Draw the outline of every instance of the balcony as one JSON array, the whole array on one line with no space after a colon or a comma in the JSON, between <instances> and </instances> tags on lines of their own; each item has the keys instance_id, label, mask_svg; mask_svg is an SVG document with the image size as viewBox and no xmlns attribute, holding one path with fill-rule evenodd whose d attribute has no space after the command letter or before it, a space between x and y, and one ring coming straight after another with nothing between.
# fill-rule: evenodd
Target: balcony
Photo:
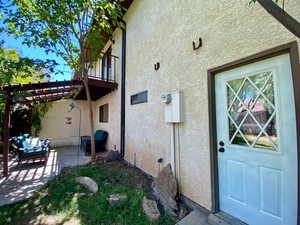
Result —
<instances>
[{"instance_id":1,"label":"balcony","mask_svg":"<svg viewBox=\"0 0 300 225\"><path fill-rule=\"evenodd\" d=\"M91 97L93 101L97 100L102 97L117 89L118 85L116 81L115 70L116 72L116 62L117 58L116 56L108 55L104 55L102 59L90 70L88 75L89 77L89 82L88 80ZM74 99L79 100L86 100L86 92L85 88L82 83L79 89L79 92L75 95ZM76 72L73 77L73 79L78 79L79 76L76 76Z\"/></svg>"}]
</instances>

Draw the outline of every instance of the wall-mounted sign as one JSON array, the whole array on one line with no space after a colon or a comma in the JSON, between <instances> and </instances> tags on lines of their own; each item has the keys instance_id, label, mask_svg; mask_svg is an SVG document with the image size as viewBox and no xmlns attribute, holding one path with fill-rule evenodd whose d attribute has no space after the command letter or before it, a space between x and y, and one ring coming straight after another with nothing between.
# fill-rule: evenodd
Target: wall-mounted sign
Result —
<instances>
[{"instance_id":1,"label":"wall-mounted sign","mask_svg":"<svg viewBox=\"0 0 300 225\"><path fill-rule=\"evenodd\" d=\"M65 117L65 124L67 125L71 125L72 123L72 117Z\"/></svg>"}]
</instances>

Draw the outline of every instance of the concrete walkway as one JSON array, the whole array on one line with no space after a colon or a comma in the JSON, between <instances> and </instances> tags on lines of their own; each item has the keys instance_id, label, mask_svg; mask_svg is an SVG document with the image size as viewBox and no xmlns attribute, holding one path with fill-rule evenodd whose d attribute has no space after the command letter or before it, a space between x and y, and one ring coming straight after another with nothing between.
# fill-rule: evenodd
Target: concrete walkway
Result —
<instances>
[{"instance_id":1,"label":"concrete walkway","mask_svg":"<svg viewBox=\"0 0 300 225\"><path fill-rule=\"evenodd\" d=\"M90 157L85 156L81 150L78 155L78 147L64 147L62 148L57 148L50 151L49 157L47 165L39 160L29 160L29 162L24 161L18 165L17 159L11 159L9 165L9 170L10 172L9 177L5 178L0 176L0 206L13 203L27 198L31 197L34 192L40 188L50 179L54 176L58 175L64 167L73 166L83 164L89 161Z\"/></svg>"},{"instance_id":2,"label":"concrete walkway","mask_svg":"<svg viewBox=\"0 0 300 225\"><path fill-rule=\"evenodd\" d=\"M207 214L204 213L200 211L196 210L194 210L180 221L175 225L209 225L207 219L208 218Z\"/></svg>"}]
</instances>

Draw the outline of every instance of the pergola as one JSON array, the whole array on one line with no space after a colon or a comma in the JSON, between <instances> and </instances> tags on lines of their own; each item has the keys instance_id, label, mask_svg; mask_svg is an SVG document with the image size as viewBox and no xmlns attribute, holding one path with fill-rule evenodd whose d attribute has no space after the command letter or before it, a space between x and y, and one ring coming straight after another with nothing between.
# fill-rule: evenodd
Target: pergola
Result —
<instances>
[{"instance_id":1,"label":"pergola","mask_svg":"<svg viewBox=\"0 0 300 225\"><path fill-rule=\"evenodd\" d=\"M11 116L12 106L15 104L20 104L32 106L32 105L46 102L55 101L67 98L71 98L79 100L86 100L85 89L82 80L66 80L64 81L44 82L24 84L15 85L11 85L0 87L5 96L5 109L3 125L4 125L3 153L3 175L8 176L9 145L10 135L11 120ZM116 89L118 85L113 81L104 81L100 79L93 79L89 78L89 86L92 100L96 100L112 91Z\"/></svg>"}]
</instances>

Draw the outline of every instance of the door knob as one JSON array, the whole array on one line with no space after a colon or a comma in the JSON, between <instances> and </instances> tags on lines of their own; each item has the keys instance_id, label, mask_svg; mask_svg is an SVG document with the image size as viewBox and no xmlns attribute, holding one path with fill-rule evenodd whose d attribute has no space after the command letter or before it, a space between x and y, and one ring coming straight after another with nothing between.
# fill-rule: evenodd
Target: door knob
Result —
<instances>
[{"instance_id":1,"label":"door knob","mask_svg":"<svg viewBox=\"0 0 300 225\"><path fill-rule=\"evenodd\" d=\"M220 146L224 146L225 145L223 141L220 141L219 144Z\"/></svg>"},{"instance_id":2,"label":"door knob","mask_svg":"<svg viewBox=\"0 0 300 225\"><path fill-rule=\"evenodd\" d=\"M225 150L222 146L221 149L220 147L218 151L221 152L225 152Z\"/></svg>"}]
</instances>

